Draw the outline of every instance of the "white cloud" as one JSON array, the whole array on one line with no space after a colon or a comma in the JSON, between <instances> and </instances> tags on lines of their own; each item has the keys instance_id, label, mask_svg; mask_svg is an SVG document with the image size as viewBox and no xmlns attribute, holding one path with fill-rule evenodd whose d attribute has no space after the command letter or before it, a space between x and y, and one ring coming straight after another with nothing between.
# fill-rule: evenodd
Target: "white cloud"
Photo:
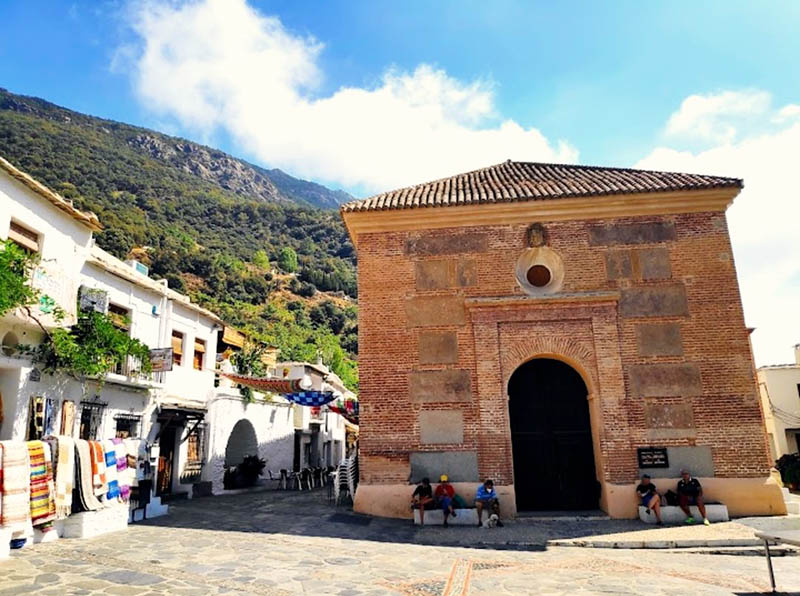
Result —
<instances>
[{"instance_id":1,"label":"white cloud","mask_svg":"<svg viewBox=\"0 0 800 596\"><path fill-rule=\"evenodd\" d=\"M243 0L204 0L190 3L144 3L133 8L133 28L138 37L136 57L133 61L135 88L143 104L161 116L171 116L207 138L219 129L228 133L240 147L264 163L284 168L295 174L377 191L431 179L511 159L574 162L578 152L565 142L552 143L537 130L497 117L493 85L483 80L463 82L428 64L419 64L411 73L390 67L372 86L344 87L325 97L318 93L323 76L317 60L324 46L317 40L290 33L277 18L262 15ZM127 57L128 49L119 53L115 65Z\"/></svg>"},{"instance_id":2,"label":"white cloud","mask_svg":"<svg viewBox=\"0 0 800 596\"><path fill-rule=\"evenodd\" d=\"M715 94L688 96L682 103L679 110L669 118L665 131L668 136L692 138L719 143L725 143L733 141L737 134L739 125L761 116L769 109L771 98L767 92L755 90L727 91Z\"/></svg>"},{"instance_id":3,"label":"white cloud","mask_svg":"<svg viewBox=\"0 0 800 596\"><path fill-rule=\"evenodd\" d=\"M795 107L778 110L772 107L769 94L753 91L749 96L760 98L749 103L753 109L752 119L747 133L739 133L735 141L723 139L715 146L696 152L681 150L671 147L660 147L636 164L636 167L736 176L744 179L745 187L728 212L728 218L747 321L758 330L752 335L757 363L764 364L792 361L791 346L800 341L800 195L796 181L796 173L800 156L800 124ZM743 114L740 110L731 110L733 92L727 92L714 96L706 96L706 106L716 105L720 111L705 110L700 120L714 123L715 130L723 130ZM682 113L686 115L687 99L669 121L689 121L675 118Z\"/></svg>"}]
</instances>

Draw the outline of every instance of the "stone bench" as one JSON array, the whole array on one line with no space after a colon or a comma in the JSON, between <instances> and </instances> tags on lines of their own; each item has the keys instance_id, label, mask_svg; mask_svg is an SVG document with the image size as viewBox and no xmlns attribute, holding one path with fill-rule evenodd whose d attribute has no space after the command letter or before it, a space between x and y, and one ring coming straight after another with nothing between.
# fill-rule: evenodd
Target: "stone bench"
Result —
<instances>
[{"instance_id":1,"label":"stone bench","mask_svg":"<svg viewBox=\"0 0 800 596\"><path fill-rule=\"evenodd\" d=\"M675 506L661 505L661 515L662 519L665 524L679 524L684 523L686 516L679 506ZM717 503L705 503L707 518L712 522L726 522L730 519L727 507L723 504ZM657 520L655 515L652 511L648 516L645 506L639 505L638 510L640 520L646 523L655 524ZM690 511L695 520L702 522L702 517L698 509L695 505L690 505Z\"/></svg>"},{"instance_id":2,"label":"stone bench","mask_svg":"<svg viewBox=\"0 0 800 596\"><path fill-rule=\"evenodd\" d=\"M124 502L108 506L96 511L89 511L72 514L64 520L56 521L56 529L61 526L59 534L64 538L89 538L116 531L126 530L128 525L128 506Z\"/></svg>"},{"instance_id":3,"label":"stone bench","mask_svg":"<svg viewBox=\"0 0 800 596\"><path fill-rule=\"evenodd\" d=\"M448 516L448 522L449 525L477 526L478 518L477 509L473 508L466 509L456 509L456 517ZM431 510L426 510L424 517L424 525L443 525L444 519L444 512L439 508ZM419 510L414 509L414 523L420 526ZM484 521L488 515L484 512Z\"/></svg>"}]
</instances>

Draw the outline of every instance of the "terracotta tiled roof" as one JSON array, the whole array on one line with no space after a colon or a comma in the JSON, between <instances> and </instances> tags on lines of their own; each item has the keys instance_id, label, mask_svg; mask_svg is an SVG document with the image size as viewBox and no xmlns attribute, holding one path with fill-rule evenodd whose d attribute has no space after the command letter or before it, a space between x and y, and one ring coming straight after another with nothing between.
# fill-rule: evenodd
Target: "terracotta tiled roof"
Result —
<instances>
[{"instance_id":1,"label":"terracotta tiled roof","mask_svg":"<svg viewBox=\"0 0 800 596\"><path fill-rule=\"evenodd\" d=\"M701 190L726 187L742 188L742 181L736 178L618 168L524 162L510 161L455 176L383 193L365 199L348 202L340 208L344 212L386 210L496 203L621 194Z\"/></svg>"}]
</instances>

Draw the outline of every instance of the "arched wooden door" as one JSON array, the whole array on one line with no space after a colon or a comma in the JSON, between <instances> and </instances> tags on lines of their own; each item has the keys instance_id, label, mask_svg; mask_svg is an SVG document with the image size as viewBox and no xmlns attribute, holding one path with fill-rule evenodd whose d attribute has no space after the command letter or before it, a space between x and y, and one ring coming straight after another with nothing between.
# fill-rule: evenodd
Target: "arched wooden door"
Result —
<instances>
[{"instance_id":1,"label":"arched wooden door","mask_svg":"<svg viewBox=\"0 0 800 596\"><path fill-rule=\"evenodd\" d=\"M549 510L581 510L598 508L599 486L596 478L587 389L580 374L567 364L558 360L542 358L529 361L519 367L513 374L509 382L509 408L512 442L516 499L518 511Z\"/></svg>"}]
</instances>

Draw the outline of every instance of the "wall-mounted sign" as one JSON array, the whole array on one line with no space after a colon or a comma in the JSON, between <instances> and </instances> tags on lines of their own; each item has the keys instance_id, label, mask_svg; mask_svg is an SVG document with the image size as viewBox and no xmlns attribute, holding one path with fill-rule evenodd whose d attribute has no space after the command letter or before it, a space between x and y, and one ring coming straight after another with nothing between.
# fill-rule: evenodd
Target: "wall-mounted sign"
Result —
<instances>
[{"instance_id":1,"label":"wall-mounted sign","mask_svg":"<svg viewBox=\"0 0 800 596\"><path fill-rule=\"evenodd\" d=\"M172 348L163 348L159 349L150 349L150 360L152 372L167 372L172 370L173 360L173 352Z\"/></svg>"},{"instance_id":2,"label":"wall-mounted sign","mask_svg":"<svg viewBox=\"0 0 800 596\"><path fill-rule=\"evenodd\" d=\"M637 453L639 468L669 468L669 463L667 449L666 447L649 447L645 448L638 448Z\"/></svg>"}]
</instances>

